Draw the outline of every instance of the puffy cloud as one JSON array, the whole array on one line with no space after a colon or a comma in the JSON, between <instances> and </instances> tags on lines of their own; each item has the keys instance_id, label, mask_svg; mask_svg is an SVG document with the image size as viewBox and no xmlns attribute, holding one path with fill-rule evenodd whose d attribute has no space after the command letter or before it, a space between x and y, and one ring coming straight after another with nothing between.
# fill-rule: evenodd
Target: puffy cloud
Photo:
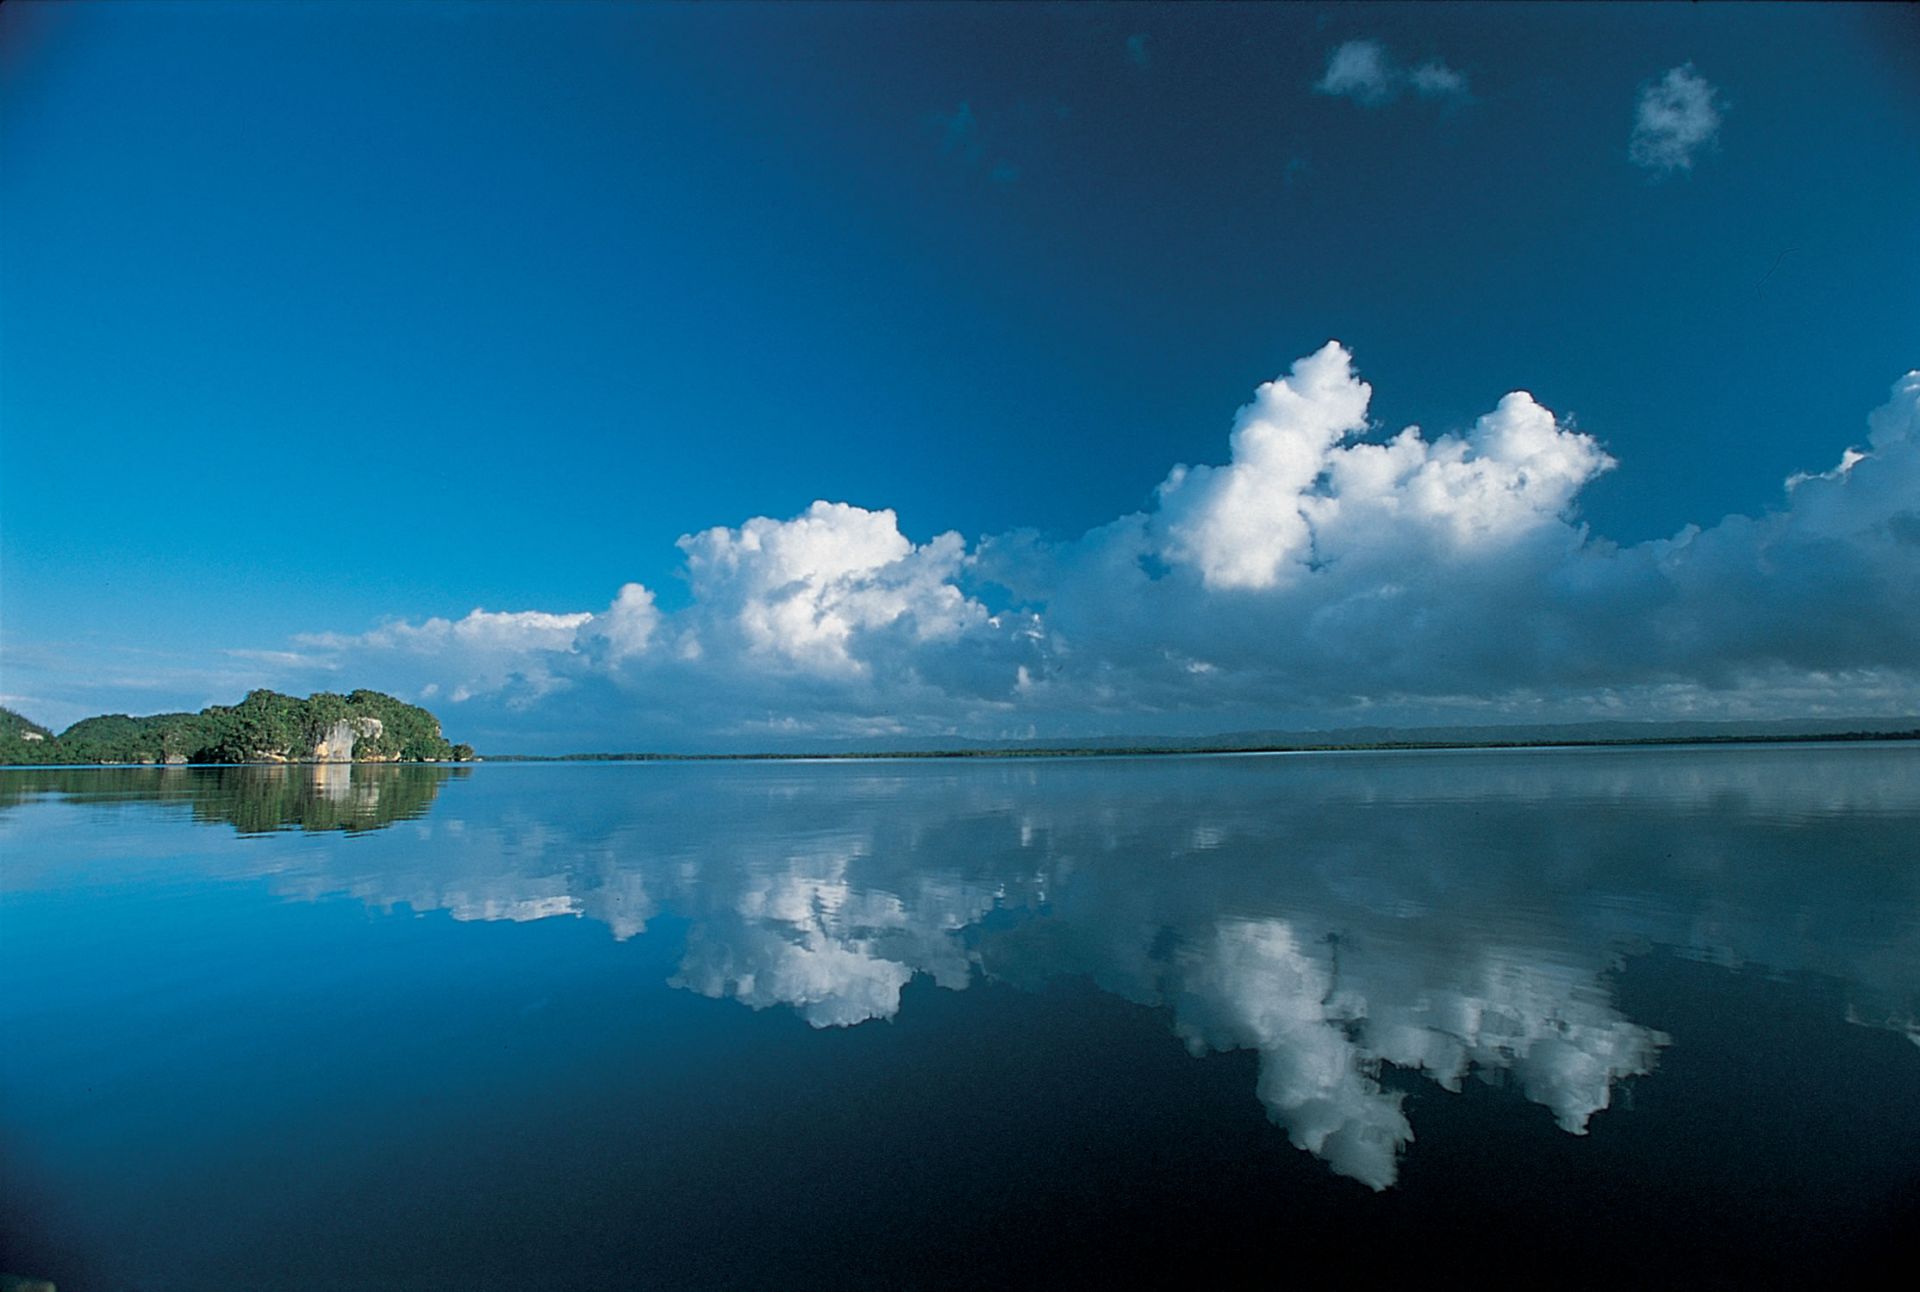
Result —
<instances>
[{"instance_id":1,"label":"puffy cloud","mask_svg":"<svg viewBox=\"0 0 1920 1292\"><path fill-rule=\"evenodd\" d=\"M1920 373L1901 379L1860 443L1825 470L1794 475L1775 509L1625 548L1590 535L1576 515L1581 488L1615 464L1600 442L1519 390L1468 426L1435 434L1372 424L1370 390L1345 347L1331 342L1258 390L1231 425L1225 462L1173 468L1149 508L1065 541L1017 530L969 544L953 532L916 543L892 512L821 500L790 519L763 517L682 537L689 604L663 612L650 589L629 583L598 613L487 612L301 639L297 664L260 666L327 685L346 673L375 685L462 702L521 748L761 746L829 737L1075 735L1328 723L1503 720L1608 716L1836 716L1912 708L1920 688Z\"/></svg>"},{"instance_id":2,"label":"puffy cloud","mask_svg":"<svg viewBox=\"0 0 1920 1292\"><path fill-rule=\"evenodd\" d=\"M1592 538L1570 513L1581 485L1612 463L1594 439L1561 426L1530 395L1512 393L1466 434L1426 440L1410 428L1382 444L1358 439L1367 393L1338 349L1319 352L1242 412L1229 465L1171 475L1158 511L1122 519L1067 544L1014 535L982 545L977 566L1044 607L1050 650L1036 675L1051 704L1095 709L1126 696L1136 711L1217 706L1246 712L1322 712L1344 705L1421 712L1640 716L1885 711L1914 705L1920 644L1920 547L1910 541L1920 484L1912 426L1920 387L1906 379L1875 419L1872 441L1831 473L1796 481L1780 510L1625 548Z\"/></svg>"},{"instance_id":3,"label":"puffy cloud","mask_svg":"<svg viewBox=\"0 0 1920 1292\"><path fill-rule=\"evenodd\" d=\"M1629 159L1636 165L1658 173L1692 169L1695 154L1712 143L1720 127L1722 107L1717 90L1688 64L1668 70L1661 79L1643 87L1636 103L1634 126L1629 145Z\"/></svg>"},{"instance_id":4,"label":"puffy cloud","mask_svg":"<svg viewBox=\"0 0 1920 1292\"><path fill-rule=\"evenodd\" d=\"M1353 39L1337 47L1331 53L1325 73L1316 87L1321 93L1352 98L1365 105L1376 106L1390 101L1394 94L1394 73L1383 46L1378 41Z\"/></svg>"},{"instance_id":5,"label":"puffy cloud","mask_svg":"<svg viewBox=\"0 0 1920 1292\"><path fill-rule=\"evenodd\" d=\"M856 635L904 622L917 641L949 638L986 618L984 608L964 595L953 582L965 555L964 539L951 531L918 548L900 533L894 513L820 501L788 522L758 517L735 529L715 528L680 539L693 589L707 624L757 656L813 671L856 672L865 668L848 650Z\"/></svg>"},{"instance_id":6,"label":"puffy cloud","mask_svg":"<svg viewBox=\"0 0 1920 1292\"><path fill-rule=\"evenodd\" d=\"M630 583L623 586L608 609L580 626L576 639L604 643L608 658L616 662L644 653L650 645L661 618L653 592L638 583Z\"/></svg>"},{"instance_id":7,"label":"puffy cloud","mask_svg":"<svg viewBox=\"0 0 1920 1292\"><path fill-rule=\"evenodd\" d=\"M1614 463L1590 437L1562 429L1526 392L1511 393L1464 438L1445 436L1430 443L1411 427L1386 444L1344 442L1365 428L1371 389L1353 374L1350 354L1333 342L1314 355L1297 363L1288 378L1261 386L1254 401L1241 410L1232 435L1233 462L1223 468L1177 468L1160 489L1164 555L1194 566L1209 588L1274 589L1346 555L1394 542L1458 550L1494 543L1557 521L1581 485Z\"/></svg>"},{"instance_id":8,"label":"puffy cloud","mask_svg":"<svg viewBox=\"0 0 1920 1292\"><path fill-rule=\"evenodd\" d=\"M1281 581L1282 567L1308 558L1312 540L1311 525L1300 503L1327 469L1330 451L1343 436L1363 429L1371 389L1353 376L1348 352L1332 341L1318 353L1297 363L1288 378L1261 386L1254 402L1242 409L1231 436L1233 463L1225 467L1177 467L1160 489L1165 554L1197 567L1208 586L1266 588Z\"/></svg>"},{"instance_id":9,"label":"puffy cloud","mask_svg":"<svg viewBox=\"0 0 1920 1292\"><path fill-rule=\"evenodd\" d=\"M1410 69L1397 65L1383 45L1376 40L1358 39L1339 44L1330 54L1324 75L1314 88L1321 94L1349 98L1366 107L1381 107L1393 101L1406 88L1423 98L1467 98L1468 86L1465 75L1436 59Z\"/></svg>"}]
</instances>

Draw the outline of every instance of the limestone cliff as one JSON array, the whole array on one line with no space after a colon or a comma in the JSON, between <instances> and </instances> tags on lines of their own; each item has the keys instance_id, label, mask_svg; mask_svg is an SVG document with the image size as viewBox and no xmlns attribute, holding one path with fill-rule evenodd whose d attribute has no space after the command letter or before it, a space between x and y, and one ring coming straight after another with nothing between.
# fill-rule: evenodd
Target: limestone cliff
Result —
<instances>
[{"instance_id":1,"label":"limestone cliff","mask_svg":"<svg viewBox=\"0 0 1920 1292\"><path fill-rule=\"evenodd\" d=\"M380 719L371 716L337 720L314 744L311 761L325 763L353 762L355 745L362 739L377 739L384 733L385 725Z\"/></svg>"}]
</instances>

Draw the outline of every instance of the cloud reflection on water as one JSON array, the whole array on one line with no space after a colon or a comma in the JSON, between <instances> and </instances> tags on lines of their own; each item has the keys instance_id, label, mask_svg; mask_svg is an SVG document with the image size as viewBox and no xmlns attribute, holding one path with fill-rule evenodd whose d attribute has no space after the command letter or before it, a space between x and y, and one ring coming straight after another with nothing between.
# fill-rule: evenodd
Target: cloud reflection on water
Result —
<instances>
[{"instance_id":1,"label":"cloud reflection on water","mask_svg":"<svg viewBox=\"0 0 1920 1292\"><path fill-rule=\"evenodd\" d=\"M460 920L594 919L629 939L665 912L688 922L674 986L758 1008L789 1007L816 1028L892 1018L916 975L959 991L979 977L1026 988L1071 975L1167 1015L1192 1052L1257 1050L1259 1099L1294 1143L1371 1188L1391 1186L1414 1131L1391 1066L1457 1091L1469 1076L1505 1083L1576 1135L1612 1104L1620 1082L1652 1072L1669 1038L1622 1015L1609 977L1628 957L1659 945L1713 963L1826 975L1845 983L1849 1018L1913 1034L1920 965L1920 872L1912 865L1920 792L1914 749L1850 747L1011 763L485 768L424 817L376 834L316 843L295 863L221 851L210 864L235 875L265 874L289 898L348 894L378 906L447 911Z\"/></svg>"}]
</instances>

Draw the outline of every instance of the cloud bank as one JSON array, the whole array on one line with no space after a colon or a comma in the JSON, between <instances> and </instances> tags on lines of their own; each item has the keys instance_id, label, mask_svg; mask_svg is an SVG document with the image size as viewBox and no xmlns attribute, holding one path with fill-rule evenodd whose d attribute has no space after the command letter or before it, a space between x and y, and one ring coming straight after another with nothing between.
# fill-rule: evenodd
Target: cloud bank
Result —
<instances>
[{"instance_id":1,"label":"cloud bank","mask_svg":"<svg viewBox=\"0 0 1920 1292\"><path fill-rule=\"evenodd\" d=\"M1691 63L1671 69L1659 80L1643 87L1636 103L1634 128L1629 143L1629 159L1636 165L1656 173L1691 170L1696 153L1712 145L1721 124L1721 106L1717 90L1695 71Z\"/></svg>"},{"instance_id":2,"label":"cloud bank","mask_svg":"<svg viewBox=\"0 0 1920 1292\"><path fill-rule=\"evenodd\" d=\"M969 541L951 531L915 542L893 511L822 500L790 519L759 517L681 537L688 602L662 611L651 589L628 583L601 611L493 611L299 639L299 657L322 670L466 705L538 740L539 722L605 748L953 734L989 737L1234 729L1302 720L1499 720L1618 716L1812 716L1909 709L1920 696L1920 373L1907 374L1869 422L1869 437L1828 469L1793 476L1777 509L1626 547L1592 535L1577 516L1580 490L1616 464L1599 442L1517 390L1460 433L1388 432L1368 418L1372 394L1345 347L1331 342L1258 390L1232 423L1225 463L1172 467L1149 507L1071 539L1020 531Z\"/></svg>"}]
</instances>

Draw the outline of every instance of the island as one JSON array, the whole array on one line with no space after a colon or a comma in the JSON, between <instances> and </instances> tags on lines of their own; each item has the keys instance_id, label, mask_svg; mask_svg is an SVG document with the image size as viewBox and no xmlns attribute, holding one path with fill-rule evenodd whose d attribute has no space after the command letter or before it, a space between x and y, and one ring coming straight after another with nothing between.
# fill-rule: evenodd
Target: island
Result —
<instances>
[{"instance_id":1,"label":"island","mask_svg":"<svg viewBox=\"0 0 1920 1292\"><path fill-rule=\"evenodd\" d=\"M449 743L435 714L382 693L363 689L344 695L323 691L302 698L262 689L252 691L239 704L210 706L196 713L168 713L139 717L117 714L85 718L57 734L11 710L0 708L0 764L77 765L418 762L471 761L475 755L471 745Z\"/></svg>"}]
</instances>

